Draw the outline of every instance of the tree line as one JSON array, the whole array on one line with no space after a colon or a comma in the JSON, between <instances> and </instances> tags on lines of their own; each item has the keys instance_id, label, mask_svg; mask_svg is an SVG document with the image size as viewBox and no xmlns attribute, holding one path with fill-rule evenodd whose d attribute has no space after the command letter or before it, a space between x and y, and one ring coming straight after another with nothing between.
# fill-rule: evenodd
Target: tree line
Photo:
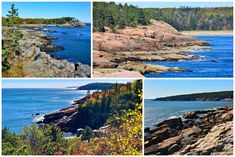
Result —
<instances>
[{"instance_id":1,"label":"tree line","mask_svg":"<svg viewBox=\"0 0 235 157\"><path fill-rule=\"evenodd\" d=\"M233 91L221 91L219 92L202 93L200 93L188 94L172 96L160 98L156 98L155 100L158 101L195 101L199 100L201 101L205 101L209 100L218 101L226 99L231 99L232 101L233 97Z\"/></svg>"},{"instance_id":2,"label":"tree line","mask_svg":"<svg viewBox=\"0 0 235 157\"><path fill-rule=\"evenodd\" d=\"M23 18L17 17L14 19L15 23L22 24L63 24L72 22L76 22L77 20L77 19L73 17L69 17L55 18L50 19L40 18ZM2 22L3 26L8 26L9 24L11 19L8 17L2 17Z\"/></svg>"},{"instance_id":3,"label":"tree line","mask_svg":"<svg viewBox=\"0 0 235 157\"><path fill-rule=\"evenodd\" d=\"M164 22L168 23L180 31L187 30L232 30L233 26L233 7L202 8L193 8L185 6L178 8L139 8L135 6L126 4L117 4L113 2L105 3L107 2L94 2L93 9L93 15L94 31L104 31L104 27L107 26L115 30L121 28L128 26L134 27L140 25L147 25L151 19L164 21Z\"/></svg>"},{"instance_id":4,"label":"tree line","mask_svg":"<svg viewBox=\"0 0 235 157\"><path fill-rule=\"evenodd\" d=\"M94 2L93 5L93 27L95 31L104 31L104 26L107 26L113 29L119 28L123 28L127 26L129 26L133 27L139 25L146 25L148 22L144 14L144 10L140 8L138 8L132 5L123 4L117 4L114 2L104 3L106 2Z\"/></svg>"},{"instance_id":5,"label":"tree line","mask_svg":"<svg viewBox=\"0 0 235 157\"><path fill-rule=\"evenodd\" d=\"M194 8L183 6L179 8L164 8L162 9L158 8L154 8L144 9L146 18L149 20L151 19L160 20L168 23L180 31L189 30L232 30L233 28L233 9L232 7L228 7L206 8Z\"/></svg>"}]
</instances>

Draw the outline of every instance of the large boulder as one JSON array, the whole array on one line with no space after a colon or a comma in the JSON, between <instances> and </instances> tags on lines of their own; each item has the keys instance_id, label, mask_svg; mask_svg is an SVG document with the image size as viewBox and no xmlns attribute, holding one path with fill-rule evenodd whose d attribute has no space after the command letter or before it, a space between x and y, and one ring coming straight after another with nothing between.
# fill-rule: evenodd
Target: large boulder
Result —
<instances>
[{"instance_id":1,"label":"large boulder","mask_svg":"<svg viewBox=\"0 0 235 157\"><path fill-rule=\"evenodd\" d=\"M105 32L110 33L112 33L112 29L109 27L104 27Z\"/></svg>"},{"instance_id":2,"label":"large boulder","mask_svg":"<svg viewBox=\"0 0 235 157\"><path fill-rule=\"evenodd\" d=\"M232 121L233 119L233 110L230 111L225 113L221 116L221 119L224 121Z\"/></svg>"},{"instance_id":3,"label":"large boulder","mask_svg":"<svg viewBox=\"0 0 235 157\"><path fill-rule=\"evenodd\" d=\"M181 117L175 116L173 116L164 121L156 124L155 126L159 127L163 126L167 126L171 128L180 129L184 126L183 125Z\"/></svg>"},{"instance_id":4,"label":"large boulder","mask_svg":"<svg viewBox=\"0 0 235 157\"><path fill-rule=\"evenodd\" d=\"M183 118L188 119L193 119L198 118L197 114L194 112L185 112L183 116Z\"/></svg>"},{"instance_id":5,"label":"large boulder","mask_svg":"<svg viewBox=\"0 0 235 157\"><path fill-rule=\"evenodd\" d=\"M78 137L81 135L84 129L83 128L79 128L78 130L77 128L77 133L76 133Z\"/></svg>"}]
</instances>

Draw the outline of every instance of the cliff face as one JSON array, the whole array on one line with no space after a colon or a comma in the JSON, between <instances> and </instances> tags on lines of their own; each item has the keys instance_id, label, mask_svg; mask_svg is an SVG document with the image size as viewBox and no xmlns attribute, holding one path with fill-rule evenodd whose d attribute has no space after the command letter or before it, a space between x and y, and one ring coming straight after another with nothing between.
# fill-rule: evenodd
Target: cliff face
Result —
<instances>
[{"instance_id":1,"label":"cliff face","mask_svg":"<svg viewBox=\"0 0 235 157\"><path fill-rule=\"evenodd\" d=\"M233 130L232 132L233 124L233 105L218 108L214 110L206 110L202 111L188 112L184 114L184 121L179 117L172 117L160 123L156 124L156 128L151 130L148 128L145 129L146 134L144 138L145 138L145 148L144 153L147 155L197 155L233 155Z\"/></svg>"},{"instance_id":2,"label":"cliff face","mask_svg":"<svg viewBox=\"0 0 235 157\"><path fill-rule=\"evenodd\" d=\"M148 70L141 72L142 74L149 73L156 73L164 71L183 71L186 69L175 69L164 67L165 68L159 66L149 67L151 65L139 63L145 61L170 61L187 60L198 59L198 56L194 56L188 55L189 50L194 50L207 48L210 43L203 41L187 36L181 34L174 28L165 22L152 20L150 25L146 26L130 27L125 27L127 28L116 30L114 33L111 29L105 28L106 32L94 32L93 37L93 42L94 64L94 68L95 76L99 73L105 74L104 69L122 69L130 71L139 71L138 67L144 67L154 69L148 72ZM128 66L123 66L123 64L126 65ZM133 60L136 65L134 65Z\"/></svg>"}]
</instances>

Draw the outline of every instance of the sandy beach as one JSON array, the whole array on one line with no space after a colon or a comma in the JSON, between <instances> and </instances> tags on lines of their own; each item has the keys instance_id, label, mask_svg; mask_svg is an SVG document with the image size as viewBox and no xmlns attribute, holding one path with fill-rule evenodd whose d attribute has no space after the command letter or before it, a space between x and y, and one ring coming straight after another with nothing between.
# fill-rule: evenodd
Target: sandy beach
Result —
<instances>
[{"instance_id":1,"label":"sandy beach","mask_svg":"<svg viewBox=\"0 0 235 157\"><path fill-rule=\"evenodd\" d=\"M233 30L227 30L211 31L200 31L194 30L196 31L182 31L181 33L184 35L193 36L197 35L200 36L198 35L203 36L222 36L229 35L233 35Z\"/></svg>"}]
</instances>

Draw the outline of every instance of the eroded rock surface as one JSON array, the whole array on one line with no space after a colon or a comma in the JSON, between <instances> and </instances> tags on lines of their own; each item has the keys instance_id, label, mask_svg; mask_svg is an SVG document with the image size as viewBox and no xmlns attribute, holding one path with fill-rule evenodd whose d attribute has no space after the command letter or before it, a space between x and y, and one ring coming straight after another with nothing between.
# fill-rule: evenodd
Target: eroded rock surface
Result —
<instances>
[{"instance_id":1,"label":"eroded rock surface","mask_svg":"<svg viewBox=\"0 0 235 157\"><path fill-rule=\"evenodd\" d=\"M145 149L144 151L146 155L168 155L172 154L181 155L233 155L233 107L232 105L218 108L213 110L207 110L191 112L184 113L184 121L179 117L172 117L164 121L157 124L155 129L149 130L151 129L145 129Z\"/></svg>"},{"instance_id":2,"label":"eroded rock surface","mask_svg":"<svg viewBox=\"0 0 235 157\"><path fill-rule=\"evenodd\" d=\"M106 32L93 32L93 39L94 75L96 78L97 72L99 77L101 69L106 68L113 69L120 68L121 63L123 67L130 66L130 61L140 64L145 61L169 61L190 60L199 59L199 56L194 56L190 55L190 50L207 49L209 44L208 42L203 41L184 35L180 33L174 28L165 22L152 20L150 26L127 27L123 29L115 31L115 33L106 27ZM152 73L168 72L164 71L155 69ZM148 71L144 72L137 69L141 74L149 73ZM132 70L136 65L131 65ZM182 71L188 71L186 68ZM107 74L103 72L104 77ZM156 65L152 65L153 68ZM169 67L163 67L169 69ZM181 68L175 67L179 69ZM111 74L108 75L112 76Z\"/></svg>"}]
</instances>

